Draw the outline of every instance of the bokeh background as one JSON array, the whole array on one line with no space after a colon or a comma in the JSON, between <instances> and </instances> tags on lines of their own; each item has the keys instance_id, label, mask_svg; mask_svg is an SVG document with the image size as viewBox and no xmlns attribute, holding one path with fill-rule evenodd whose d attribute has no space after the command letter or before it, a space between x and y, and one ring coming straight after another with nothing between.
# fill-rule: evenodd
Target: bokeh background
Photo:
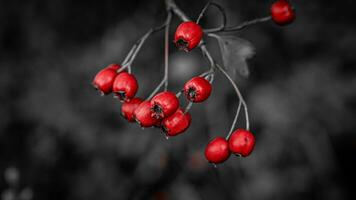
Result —
<instances>
[{"instance_id":1,"label":"bokeh background","mask_svg":"<svg viewBox=\"0 0 356 200\"><path fill-rule=\"evenodd\" d=\"M186 133L167 141L159 129L142 129L136 124L130 124L120 117L120 103L110 96L100 97L91 85L92 78L102 68L111 63L120 63L134 42L151 27L162 23L165 18L164 0L139 1L103 0L99 1L43 0L22 1L18 0L6 1L0 0L0 191L2 200L27 199L51 200L74 199L92 200L131 199L178 200L219 199L270 200L283 199L355 199L356 139L356 75L355 70L356 34L354 1L324 1L292 0L297 12L297 20L292 25L281 28L269 22L232 34L251 41L256 49L256 56L248 61L251 73L248 79L237 77L237 81L248 103L251 117L251 127L257 138L256 148L251 156L243 159L231 156L229 160L215 168L205 161L203 152L208 141L216 136L225 136L229 129L237 104L237 99L230 85L221 75L217 73L212 97L205 103L192 106L192 125ZM137 76L140 86L139 96L147 97L163 76L163 32L153 35L144 46L133 65L133 72ZM189 78L206 70L208 65L197 49L189 54L177 51L171 42L170 69L170 90L177 91ZM272 0L265 1L217 0L226 10L230 26L247 20L268 15L268 10ZM196 18L206 1L181 0L176 2L190 17ZM219 24L218 12L212 8L202 22L203 27L212 27ZM220 62L218 43L213 39L207 39L207 46ZM174 17L171 34L180 21ZM243 127L244 122L242 117L238 126Z\"/></svg>"}]
</instances>

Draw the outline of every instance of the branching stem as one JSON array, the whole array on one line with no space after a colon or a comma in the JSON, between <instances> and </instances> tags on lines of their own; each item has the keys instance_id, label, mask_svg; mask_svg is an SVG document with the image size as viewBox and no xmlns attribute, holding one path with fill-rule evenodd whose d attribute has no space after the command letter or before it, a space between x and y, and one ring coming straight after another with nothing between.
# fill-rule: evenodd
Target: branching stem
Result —
<instances>
[{"instance_id":1,"label":"branching stem","mask_svg":"<svg viewBox=\"0 0 356 200\"><path fill-rule=\"evenodd\" d=\"M249 119L247 106L245 101L242 96L240 91L237 86L233 80L225 70L219 65L215 62L210 53L206 47L204 41L202 40L199 46L201 50L203 55L206 57L210 64L210 70L214 72L216 68L222 72L223 74L229 81L233 87L239 99L239 106L238 106L236 114L229 133L226 138L228 139L230 136L235 127L241 107L241 104L244 108L245 112L246 129L249 130ZM175 4L174 0L166 0L166 6L171 8L174 14L175 14L183 21L188 21L190 20L180 8ZM240 30L250 25L265 21L269 21L270 17L265 17L267 18L263 18L244 23L237 27L223 28L229 31L233 31ZM210 81L212 82L214 78L214 73L208 76L210 76ZM215 32L219 32L217 31L215 30ZM218 30L221 31L223 30Z\"/></svg>"},{"instance_id":2,"label":"branching stem","mask_svg":"<svg viewBox=\"0 0 356 200\"><path fill-rule=\"evenodd\" d=\"M204 33L208 34L209 33L227 32L239 31L252 25L253 25L264 22L269 21L271 18L271 16L266 16L268 17L259 18L252 20L244 22L241 24L237 26L227 27L222 28L224 29L206 29L205 28Z\"/></svg>"},{"instance_id":3,"label":"branching stem","mask_svg":"<svg viewBox=\"0 0 356 200\"><path fill-rule=\"evenodd\" d=\"M206 11L210 6L214 6L219 10L222 15L222 22L220 26L220 27L215 28L213 29L209 29L211 30L220 31L218 30L223 30L225 28L227 19L226 14L226 13L223 8L223 6L222 8L219 4L212 2L208 2L202 10L198 17L196 21L196 22L198 25L201 19L204 15Z\"/></svg>"},{"instance_id":4,"label":"branching stem","mask_svg":"<svg viewBox=\"0 0 356 200\"><path fill-rule=\"evenodd\" d=\"M246 130L249 130L249 119L247 106L245 101L239 89L233 80L230 76L221 66L217 64L216 66L218 70L220 70L223 74L229 81L233 87L239 99L239 104L241 103L244 108L245 112ZM229 138L231 133L235 126L240 109L239 106L238 107L235 117L234 121L230 130L229 134L227 138Z\"/></svg>"},{"instance_id":5,"label":"branching stem","mask_svg":"<svg viewBox=\"0 0 356 200\"><path fill-rule=\"evenodd\" d=\"M168 87L168 78L169 60L169 29L172 17L172 13L168 6L167 7L167 12L168 12L166 21L164 26L165 28L165 63L164 76L160 83L158 85L153 91L147 98L146 100L148 100L152 98L161 88L164 84L164 91L166 91Z\"/></svg>"}]
</instances>

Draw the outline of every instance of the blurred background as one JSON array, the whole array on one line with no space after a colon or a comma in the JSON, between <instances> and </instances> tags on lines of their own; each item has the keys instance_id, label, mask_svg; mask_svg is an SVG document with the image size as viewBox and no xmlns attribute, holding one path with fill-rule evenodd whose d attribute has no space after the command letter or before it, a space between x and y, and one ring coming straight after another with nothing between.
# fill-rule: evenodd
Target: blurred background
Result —
<instances>
[{"instance_id":1,"label":"blurred background","mask_svg":"<svg viewBox=\"0 0 356 200\"><path fill-rule=\"evenodd\" d=\"M120 103L111 96L100 97L91 85L92 79L99 70L111 63L120 63L135 41L149 29L162 23L166 16L164 0L140 1L103 0L99 1L41 0L22 1L18 0L6 1L0 0L0 191L2 200L117 199L189 200L212 199L274 200L279 199L355 199L356 139L356 56L355 1L350 1L292 0L297 13L297 20L290 26L280 27L269 21L232 34L250 41L256 47L256 55L248 61L251 73L249 79L235 78L249 106L252 128L257 140L255 151L247 158L230 157L228 161L215 168L204 159L204 149L209 140L217 136L224 136L228 133L237 105L237 98L228 82L220 74L216 75L213 93L209 100L192 108L192 125L183 135L166 140L159 129L142 129L136 124L130 124L120 117ZM140 85L138 96L147 97L163 77L163 31L148 39L133 65L133 71ZM176 91L182 87L185 81L207 69L208 64L197 49L188 54L179 51L170 43L170 90ZM270 4L274 1L215 0L226 9L229 25L235 25L247 20L268 15ZM207 1L180 0L176 3L194 20ZM207 28L217 26L220 19L215 9L211 9L202 21L202 26ZM217 40L207 38L207 45L216 59L221 62ZM171 33L171 37L180 20L174 18ZM243 116L237 126L244 127Z\"/></svg>"}]
</instances>

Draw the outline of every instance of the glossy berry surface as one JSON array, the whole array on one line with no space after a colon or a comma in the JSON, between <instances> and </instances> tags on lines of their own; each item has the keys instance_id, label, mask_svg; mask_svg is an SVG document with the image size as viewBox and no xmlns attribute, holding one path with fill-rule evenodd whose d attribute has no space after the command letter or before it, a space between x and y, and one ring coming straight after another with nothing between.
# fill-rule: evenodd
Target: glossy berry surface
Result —
<instances>
[{"instance_id":1,"label":"glossy berry surface","mask_svg":"<svg viewBox=\"0 0 356 200\"><path fill-rule=\"evenodd\" d=\"M295 19L295 13L292 7L288 1L286 0L279 0L272 4L271 9L271 11L270 9L272 19L276 24L281 25L286 25L292 23Z\"/></svg>"},{"instance_id":2,"label":"glossy berry surface","mask_svg":"<svg viewBox=\"0 0 356 200\"><path fill-rule=\"evenodd\" d=\"M152 98L150 102L151 104L151 109L153 113L153 116L158 119L162 119L171 115L179 108L179 101L175 94L171 92L167 91L159 93Z\"/></svg>"},{"instance_id":3,"label":"glossy berry surface","mask_svg":"<svg viewBox=\"0 0 356 200\"><path fill-rule=\"evenodd\" d=\"M175 136L179 134L185 132L183 131L187 130L190 125L191 121L191 115L187 112L188 113L184 113L184 110L180 108L174 113L174 114L168 117L163 119L162 124L162 128L164 132L165 132L167 136Z\"/></svg>"},{"instance_id":4,"label":"glossy berry surface","mask_svg":"<svg viewBox=\"0 0 356 200\"><path fill-rule=\"evenodd\" d=\"M143 100L140 98L134 98L127 102L124 102L121 107L121 113L124 118L131 122L133 122L135 121L134 116L134 112L137 107L141 104Z\"/></svg>"},{"instance_id":5,"label":"glossy berry surface","mask_svg":"<svg viewBox=\"0 0 356 200\"><path fill-rule=\"evenodd\" d=\"M194 102L196 103L205 101L210 95L212 90L212 87L209 81L202 77L195 77L190 80L184 85L184 93L186 97L189 101Z\"/></svg>"},{"instance_id":6,"label":"glossy berry surface","mask_svg":"<svg viewBox=\"0 0 356 200\"><path fill-rule=\"evenodd\" d=\"M202 29L199 25L194 22L190 21L186 22L184 22L179 25L176 30L175 35L174 41L177 47L182 50L189 51L196 47L200 42L202 38L203 34L203 30Z\"/></svg>"},{"instance_id":7,"label":"glossy berry surface","mask_svg":"<svg viewBox=\"0 0 356 200\"><path fill-rule=\"evenodd\" d=\"M228 146L228 142L222 137L217 137L211 141L207 146L205 150L205 156L208 161L215 164L221 163L228 159L230 155L230 151Z\"/></svg>"},{"instance_id":8,"label":"glossy berry surface","mask_svg":"<svg viewBox=\"0 0 356 200\"><path fill-rule=\"evenodd\" d=\"M245 157L249 155L250 155L254 148L255 144L255 138L253 134L249 131L242 129L237 129L237 130L233 132L229 139L229 148L232 153Z\"/></svg>"},{"instance_id":9,"label":"glossy berry surface","mask_svg":"<svg viewBox=\"0 0 356 200\"><path fill-rule=\"evenodd\" d=\"M152 114L151 105L149 101L144 101L135 109L134 114L134 118L137 123L142 127L148 127L155 126L159 125L160 121L152 116Z\"/></svg>"},{"instance_id":10,"label":"glossy berry surface","mask_svg":"<svg viewBox=\"0 0 356 200\"><path fill-rule=\"evenodd\" d=\"M121 66L117 64L110 64L110 65L98 72L95 77L92 83L95 88L101 92L101 94L108 94L112 92L113 83L117 74L116 72Z\"/></svg>"},{"instance_id":11,"label":"glossy berry surface","mask_svg":"<svg viewBox=\"0 0 356 200\"><path fill-rule=\"evenodd\" d=\"M122 101L127 101L135 96L136 93L138 89L138 84L136 79L135 76L126 72L121 72L121 73L117 75L114 81L113 86L113 91L118 98Z\"/></svg>"}]
</instances>

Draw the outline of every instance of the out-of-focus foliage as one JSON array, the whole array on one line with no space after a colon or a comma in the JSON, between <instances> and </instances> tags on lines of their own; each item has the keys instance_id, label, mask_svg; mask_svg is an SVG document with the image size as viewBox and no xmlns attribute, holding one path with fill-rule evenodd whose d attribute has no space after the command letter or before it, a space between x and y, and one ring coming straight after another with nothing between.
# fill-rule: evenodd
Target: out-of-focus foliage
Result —
<instances>
[{"instance_id":1,"label":"out-of-focus foliage","mask_svg":"<svg viewBox=\"0 0 356 200\"><path fill-rule=\"evenodd\" d=\"M3 199L12 198L14 185L8 182L18 175L17 194L23 192L28 199L103 199L107 200L114 199L248 199L252 200L299 199L355 199L354 190L352 183L355 178L356 122L356 59L354 55L356 51L355 2L351 1L340 2L299 0L293 2L298 17L294 24L281 28L270 22L255 26L234 35L249 41L255 46L256 54L249 62L250 74L249 79L237 79L250 111L252 131L256 134L256 148L250 157L244 159L232 157L216 169L206 162L203 154L205 146L213 136L226 136L237 105L237 99L230 85L221 75L217 73L211 98L203 104L194 105L191 111L192 125L185 134L166 140L159 129L141 129L135 124L129 124L120 117L120 103L109 96L102 99L91 86L92 79L97 71L111 63L121 61L133 43L152 26L160 24L166 16L163 1L127 1L105 0L101 1L35 0L26 2L14 1L0 1L0 175L0 191ZM163 76L163 33L154 35L145 45L132 66L140 86L138 96L146 97ZM190 53L178 52L171 43L170 76L170 89L176 91L191 77L208 69L208 63L197 49ZM230 26L247 20L267 15L271 1L219 0L227 12ZM189 16L196 17L206 1L176 1ZM220 22L217 11L212 8L202 20L202 27L215 27ZM219 45L215 39L207 39L208 47L216 58L220 58ZM176 27L179 21L175 18L172 27ZM243 126L244 122L242 116L238 126Z\"/></svg>"}]
</instances>

